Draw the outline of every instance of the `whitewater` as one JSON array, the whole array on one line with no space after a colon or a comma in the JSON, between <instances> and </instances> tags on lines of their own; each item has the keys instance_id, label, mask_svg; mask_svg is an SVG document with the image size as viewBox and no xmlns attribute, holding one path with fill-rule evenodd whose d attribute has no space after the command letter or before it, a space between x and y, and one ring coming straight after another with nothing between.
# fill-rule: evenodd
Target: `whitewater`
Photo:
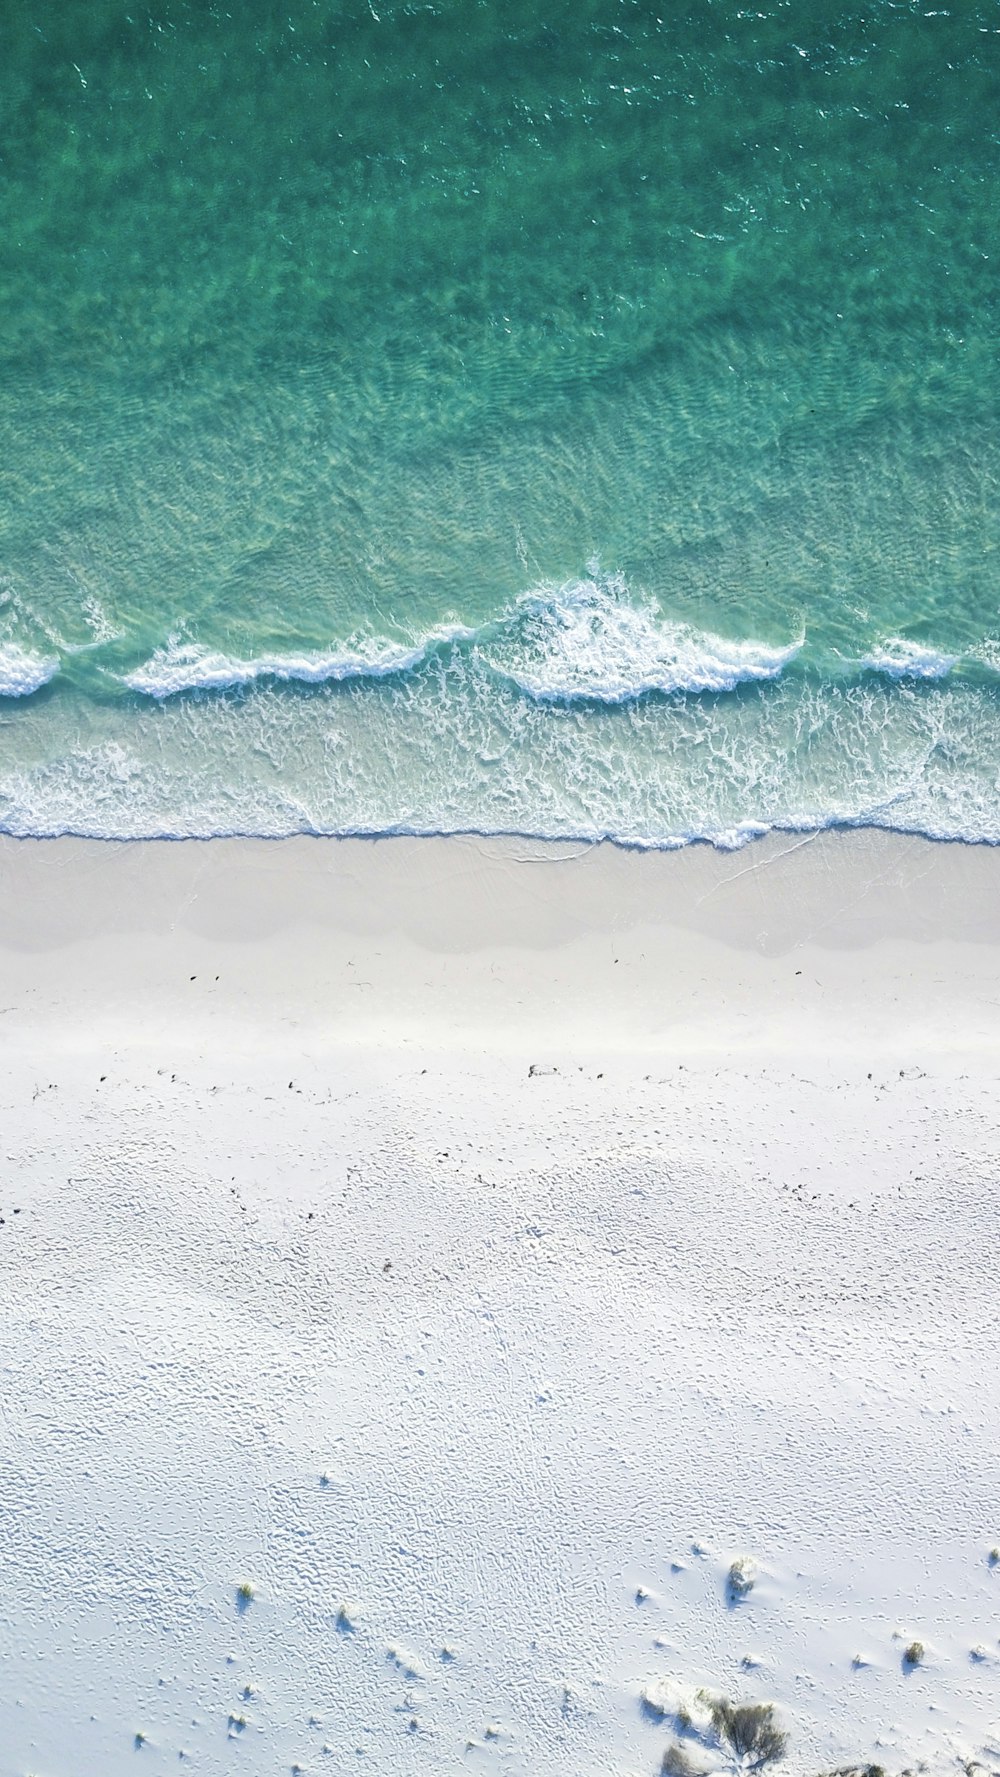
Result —
<instances>
[{"instance_id":1,"label":"whitewater","mask_svg":"<svg viewBox=\"0 0 1000 1777\"><path fill-rule=\"evenodd\" d=\"M579 580L529 590L482 624L446 623L405 641L358 633L341 644L245 656L187 637L172 637L132 666L120 664L129 644L117 633L85 650L8 648L3 681L14 716L0 727L0 830L21 836L68 834L104 838L244 835L509 833L670 848L697 840L732 848L774 828L803 832L833 825L875 826L992 844L1000 840L997 680L990 656L970 649L964 657L890 636L867 654L847 659L813 645L806 630L783 640L727 637L667 618L650 596L595 568Z\"/></svg>"}]
</instances>

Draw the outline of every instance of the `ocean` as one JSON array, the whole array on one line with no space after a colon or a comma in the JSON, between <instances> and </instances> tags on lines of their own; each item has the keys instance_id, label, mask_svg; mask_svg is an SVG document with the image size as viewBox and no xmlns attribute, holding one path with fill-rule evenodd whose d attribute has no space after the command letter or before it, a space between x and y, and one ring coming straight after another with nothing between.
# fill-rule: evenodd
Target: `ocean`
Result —
<instances>
[{"instance_id":1,"label":"ocean","mask_svg":"<svg viewBox=\"0 0 1000 1777\"><path fill-rule=\"evenodd\" d=\"M501 832L670 847L701 839L732 847L768 830L866 824L967 841L1000 842L1000 349L1000 12L991 4L648 4L643 0L245 0L245 4L59 0L8 12L0 69L0 830L19 835L169 836Z\"/></svg>"}]
</instances>

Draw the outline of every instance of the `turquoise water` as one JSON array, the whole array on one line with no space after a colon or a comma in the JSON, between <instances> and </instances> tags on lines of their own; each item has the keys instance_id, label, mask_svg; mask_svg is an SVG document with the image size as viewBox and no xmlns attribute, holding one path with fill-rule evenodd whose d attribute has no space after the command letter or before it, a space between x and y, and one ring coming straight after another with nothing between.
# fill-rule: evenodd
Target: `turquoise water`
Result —
<instances>
[{"instance_id":1,"label":"turquoise water","mask_svg":"<svg viewBox=\"0 0 1000 1777\"><path fill-rule=\"evenodd\" d=\"M0 827L13 833L176 834L472 830L598 836L657 846L850 821L1000 842L999 605L1000 16L992 3L936 9L885 0L864 7L499 0L130 6L105 0L63 0L9 19L0 76L3 252L0 287Z\"/></svg>"}]
</instances>

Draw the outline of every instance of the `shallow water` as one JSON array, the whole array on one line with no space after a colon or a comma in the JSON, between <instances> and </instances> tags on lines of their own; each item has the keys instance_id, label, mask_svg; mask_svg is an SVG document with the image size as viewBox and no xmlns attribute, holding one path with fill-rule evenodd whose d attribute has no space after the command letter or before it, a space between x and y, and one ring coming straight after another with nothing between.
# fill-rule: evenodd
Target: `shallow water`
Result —
<instances>
[{"instance_id":1,"label":"shallow water","mask_svg":"<svg viewBox=\"0 0 1000 1777\"><path fill-rule=\"evenodd\" d=\"M468 829L612 836L641 844L734 843L767 827L866 821L951 837L1000 841L997 294L1000 31L992 6L811 9L615 4L250 4L234 11L173 3L150 14L103 1L15 19L1 76L4 163L0 432L0 826L17 833L137 834Z\"/></svg>"}]
</instances>

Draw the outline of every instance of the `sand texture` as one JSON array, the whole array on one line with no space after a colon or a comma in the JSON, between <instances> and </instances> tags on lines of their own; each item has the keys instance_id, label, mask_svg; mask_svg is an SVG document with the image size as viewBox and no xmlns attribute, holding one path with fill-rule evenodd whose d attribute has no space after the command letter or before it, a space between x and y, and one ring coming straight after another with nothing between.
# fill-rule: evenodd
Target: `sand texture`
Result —
<instances>
[{"instance_id":1,"label":"sand texture","mask_svg":"<svg viewBox=\"0 0 1000 1777\"><path fill-rule=\"evenodd\" d=\"M734 855L427 841L111 845L0 843L0 1041L3 1045L0 1230L0 1777L114 1777L133 1771L503 1773L537 1777L653 1777L676 1733L710 1767L726 1768L696 1701L698 1688L777 1704L791 1777L849 1763L1000 1768L1000 1336L997 1312L998 854L868 834L775 839Z\"/></svg>"}]
</instances>

